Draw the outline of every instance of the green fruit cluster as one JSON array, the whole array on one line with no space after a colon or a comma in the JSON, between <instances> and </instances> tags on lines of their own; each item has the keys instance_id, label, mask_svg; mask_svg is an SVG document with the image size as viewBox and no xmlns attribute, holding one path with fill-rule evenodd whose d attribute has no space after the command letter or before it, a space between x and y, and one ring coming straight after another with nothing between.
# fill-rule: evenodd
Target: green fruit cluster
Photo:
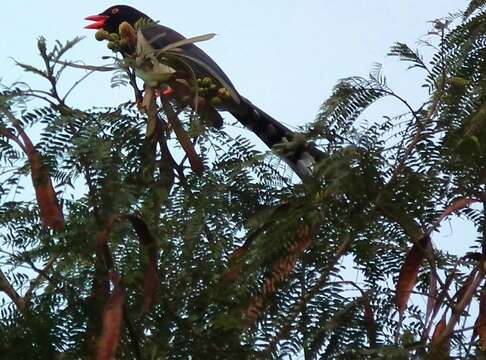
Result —
<instances>
[{"instance_id":1,"label":"green fruit cluster","mask_svg":"<svg viewBox=\"0 0 486 360\"><path fill-rule=\"evenodd\" d=\"M101 41L108 41L107 47L111 50L114 51L118 51L121 49L122 45L120 41L120 36L116 33L109 33L106 31L101 29L96 32L95 35L96 40Z\"/></svg>"},{"instance_id":2,"label":"green fruit cluster","mask_svg":"<svg viewBox=\"0 0 486 360\"><path fill-rule=\"evenodd\" d=\"M198 95L203 97L208 100L211 105L217 107L222 105L224 101L231 96L229 92L226 88L222 87L218 84L210 77L205 77L203 78L198 78L197 81L198 91Z\"/></svg>"}]
</instances>

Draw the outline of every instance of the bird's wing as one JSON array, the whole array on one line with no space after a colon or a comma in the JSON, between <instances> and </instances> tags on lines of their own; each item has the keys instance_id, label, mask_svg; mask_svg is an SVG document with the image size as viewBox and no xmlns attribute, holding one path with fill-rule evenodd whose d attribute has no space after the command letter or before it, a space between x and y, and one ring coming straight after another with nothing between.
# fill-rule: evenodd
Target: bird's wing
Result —
<instances>
[{"instance_id":1,"label":"bird's wing","mask_svg":"<svg viewBox=\"0 0 486 360\"><path fill-rule=\"evenodd\" d=\"M222 85L229 88L229 90L239 97L238 93L236 89L229 78L213 59L201 49L192 43L188 43L180 47L184 50L182 54L186 61L191 64L198 76L211 76L222 82ZM142 32L145 38L154 49L161 49L170 44L186 39L183 35L170 28L158 24L143 29Z\"/></svg>"}]
</instances>

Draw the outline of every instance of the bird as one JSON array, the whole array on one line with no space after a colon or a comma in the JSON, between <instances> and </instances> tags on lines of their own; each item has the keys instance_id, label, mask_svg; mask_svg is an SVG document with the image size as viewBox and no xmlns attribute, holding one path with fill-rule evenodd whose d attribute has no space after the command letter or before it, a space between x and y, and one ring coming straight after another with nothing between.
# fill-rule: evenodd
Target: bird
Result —
<instances>
[{"instance_id":1,"label":"bird","mask_svg":"<svg viewBox=\"0 0 486 360\"><path fill-rule=\"evenodd\" d=\"M286 162L295 173L303 180L311 176L314 165L325 157L325 153L318 149L313 143L309 142L301 135L291 130L280 122L259 108L238 92L228 76L208 54L192 42L187 42L181 48L191 66L199 78L213 78L233 94L231 105L226 108L242 125L253 132L271 149ZM170 28L155 22L149 16L134 8L126 5L114 5L97 15L88 16L84 19L93 22L84 27L90 29L103 30L109 33L119 33L120 25L127 23L134 27L137 22L144 20L147 24L141 30L143 37L154 49L162 49L169 45L185 40L186 38L178 32Z\"/></svg>"}]
</instances>

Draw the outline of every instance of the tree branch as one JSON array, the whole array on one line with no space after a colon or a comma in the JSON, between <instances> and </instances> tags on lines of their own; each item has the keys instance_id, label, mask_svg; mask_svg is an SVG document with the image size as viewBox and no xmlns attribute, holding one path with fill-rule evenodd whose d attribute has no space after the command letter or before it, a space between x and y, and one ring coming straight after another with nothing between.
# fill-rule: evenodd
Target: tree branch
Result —
<instances>
[{"instance_id":1,"label":"tree branch","mask_svg":"<svg viewBox=\"0 0 486 360\"><path fill-rule=\"evenodd\" d=\"M24 299L20 296L10 283L2 270L0 270L0 290L4 292L12 301L20 311L23 311L26 307L26 303Z\"/></svg>"}]
</instances>

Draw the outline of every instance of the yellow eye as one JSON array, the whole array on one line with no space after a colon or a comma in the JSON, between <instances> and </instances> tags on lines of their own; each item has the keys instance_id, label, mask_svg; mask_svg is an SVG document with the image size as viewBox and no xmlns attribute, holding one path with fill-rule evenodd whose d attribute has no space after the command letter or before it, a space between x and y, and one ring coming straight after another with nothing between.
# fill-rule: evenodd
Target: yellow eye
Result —
<instances>
[{"instance_id":1,"label":"yellow eye","mask_svg":"<svg viewBox=\"0 0 486 360\"><path fill-rule=\"evenodd\" d=\"M119 11L119 8L116 7L112 9L111 12L112 15L116 15Z\"/></svg>"}]
</instances>

